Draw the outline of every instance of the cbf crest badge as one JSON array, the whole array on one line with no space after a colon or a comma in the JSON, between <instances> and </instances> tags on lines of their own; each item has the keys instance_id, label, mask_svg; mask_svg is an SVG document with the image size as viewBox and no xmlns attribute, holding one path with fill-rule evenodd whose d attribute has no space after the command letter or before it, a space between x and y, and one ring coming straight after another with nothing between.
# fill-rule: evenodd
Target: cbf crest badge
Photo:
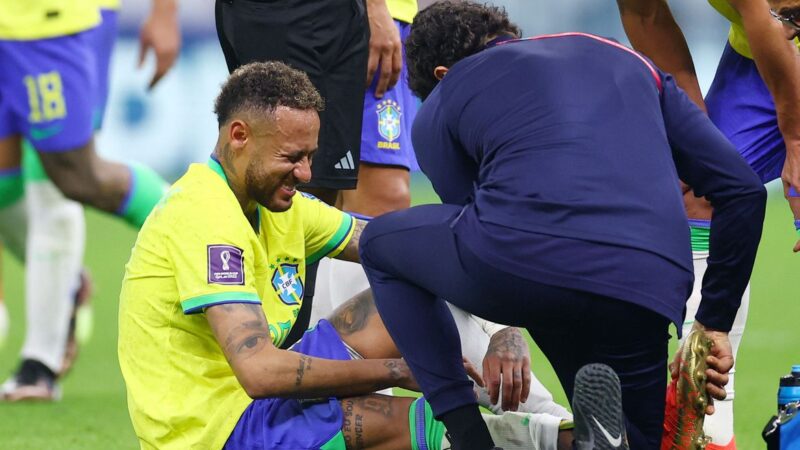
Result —
<instances>
[{"instance_id":1,"label":"cbf crest badge","mask_svg":"<svg viewBox=\"0 0 800 450\"><path fill-rule=\"evenodd\" d=\"M401 107L393 100L383 100L376 105L378 119L378 132L386 141L391 142L398 138L401 132L401 126L400 119L402 115Z\"/></svg>"},{"instance_id":2,"label":"cbf crest badge","mask_svg":"<svg viewBox=\"0 0 800 450\"><path fill-rule=\"evenodd\" d=\"M303 297L304 291L304 287L298 271L298 264L287 264L283 263L278 265L274 272L271 280L273 287L278 294L281 301L287 305L298 305Z\"/></svg>"}]
</instances>

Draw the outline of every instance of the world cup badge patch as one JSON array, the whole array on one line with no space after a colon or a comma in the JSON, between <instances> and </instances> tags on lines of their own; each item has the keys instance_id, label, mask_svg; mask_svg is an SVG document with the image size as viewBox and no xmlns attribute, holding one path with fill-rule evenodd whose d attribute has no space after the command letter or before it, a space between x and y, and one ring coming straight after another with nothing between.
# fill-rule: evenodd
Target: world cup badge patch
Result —
<instances>
[{"instance_id":1,"label":"world cup badge patch","mask_svg":"<svg viewBox=\"0 0 800 450\"><path fill-rule=\"evenodd\" d=\"M396 150L400 150L399 142L393 142L401 135L401 118L402 114L401 107L393 100L383 100L377 104L376 111L378 118L378 131L380 135L385 141L378 141L378 148Z\"/></svg>"},{"instance_id":2,"label":"world cup badge patch","mask_svg":"<svg viewBox=\"0 0 800 450\"><path fill-rule=\"evenodd\" d=\"M271 281L274 289L283 303L289 305L298 305L303 297L304 291L302 280L298 272L298 264L284 264L277 265L274 271Z\"/></svg>"},{"instance_id":3,"label":"world cup badge patch","mask_svg":"<svg viewBox=\"0 0 800 450\"><path fill-rule=\"evenodd\" d=\"M243 250L231 245L207 245L208 263L208 284L237 285L244 285L244 277Z\"/></svg>"}]
</instances>

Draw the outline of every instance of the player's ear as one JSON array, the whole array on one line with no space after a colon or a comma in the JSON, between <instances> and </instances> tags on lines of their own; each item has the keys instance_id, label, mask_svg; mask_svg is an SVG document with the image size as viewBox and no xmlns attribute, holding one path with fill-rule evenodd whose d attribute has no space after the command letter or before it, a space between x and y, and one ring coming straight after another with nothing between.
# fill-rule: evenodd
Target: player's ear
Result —
<instances>
[{"instance_id":1,"label":"player's ear","mask_svg":"<svg viewBox=\"0 0 800 450\"><path fill-rule=\"evenodd\" d=\"M250 129L247 123L238 119L233 119L228 126L228 138L231 146L238 149L242 147L246 144L250 134Z\"/></svg>"},{"instance_id":2,"label":"player's ear","mask_svg":"<svg viewBox=\"0 0 800 450\"><path fill-rule=\"evenodd\" d=\"M449 70L447 67L443 66L438 66L436 67L435 67L433 72L434 76L437 80L441 81Z\"/></svg>"}]
</instances>

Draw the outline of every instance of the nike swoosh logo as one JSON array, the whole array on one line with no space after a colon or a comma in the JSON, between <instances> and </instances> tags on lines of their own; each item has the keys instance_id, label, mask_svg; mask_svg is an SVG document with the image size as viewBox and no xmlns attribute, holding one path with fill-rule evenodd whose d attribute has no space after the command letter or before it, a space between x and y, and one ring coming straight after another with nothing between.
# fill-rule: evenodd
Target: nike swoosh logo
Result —
<instances>
[{"instance_id":1,"label":"nike swoosh logo","mask_svg":"<svg viewBox=\"0 0 800 450\"><path fill-rule=\"evenodd\" d=\"M55 124L50 126L41 128L37 128L31 127L30 132L31 138L35 140L41 140L49 138L54 136L60 133L63 128L63 124Z\"/></svg>"},{"instance_id":2,"label":"nike swoosh logo","mask_svg":"<svg viewBox=\"0 0 800 450\"><path fill-rule=\"evenodd\" d=\"M622 441L622 437L621 435L615 438L614 438L593 415L592 418L597 426L598 426L600 430L607 440L612 446L617 447L621 445Z\"/></svg>"}]
</instances>

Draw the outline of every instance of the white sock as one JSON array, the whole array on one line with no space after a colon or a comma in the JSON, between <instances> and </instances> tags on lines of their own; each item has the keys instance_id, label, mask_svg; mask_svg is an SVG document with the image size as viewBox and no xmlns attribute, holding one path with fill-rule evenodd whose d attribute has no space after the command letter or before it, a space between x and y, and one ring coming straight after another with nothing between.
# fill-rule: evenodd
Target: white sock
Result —
<instances>
[{"instance_id":1,"label":"white sock","mask_svg":"<svg viewBox=\"0 0 800 450\"><path fill-rule=\"evenodd\" d=\"M714 402L715 414L705 417L704 424L704 432L711 437L713 443L724 446L730 442L734 435L734 414L733 410L734 396L734 375L736 367L735 363L729 374L729 381L725 388L727 392L727 400ZM702 281L707 265L706 260L708 256L708 252L693 252L695 281L692 293L687 303L686 320L683 325L683 332L684 336L690 331L701 300ZM735 361L744 330L749 307L750 295L750 286L748 285L743 295L740 307L735 318L733 326L729 334L729 339L732 347L732 351Z\"/></svg>"},{"instance_id":2,"label":"white sock","mask_svg":"<svg viewBox=\"0 0 800 450\"><path fill-rule=\"evenodd\" d=\"M482 414L483 418L487 425L495 445L506 450L557 450L559 428L562 418L546 414L537 414L514 412L507 412L499 415Z\"/></svg>"},{"instance_id":3,"label":"white sock","mask_svg":"<svg viewBox=\"0 0 800 450\"><path fill-rule=\"evenodd\" d=\"M82 207L79 203L66 199L50 181L37 181L26 184L30 218L26 272L26 335L22 353L22 358L33 359L41 362L57 373L61 371L66 345L70 318L74 304L74 294L78 286L85 241L85 221Z\"/></svg>"},{"instance_id":4,"label":"white sock","mask_svg":"<svg viewBox=\"0 0 800 450\"><path fill-rule=\"evenodd\" d=\"M24 196L20 199L12 204L0 209L0 236L10 252L16 258L24 264L25 258L25 253L28 222L26 197Z\"/></svg>"},{"instance_id":5,"label":"white sock","mask_svg":"<svg viewBox=\"0 0 800 450\"><path fill-rule=\"evenodd\" d=\"M7 310L5 302L0 298L0 348L3 347L7 339L9 332L9 324L10 324Z\"/></svg>"}]
</instances>

